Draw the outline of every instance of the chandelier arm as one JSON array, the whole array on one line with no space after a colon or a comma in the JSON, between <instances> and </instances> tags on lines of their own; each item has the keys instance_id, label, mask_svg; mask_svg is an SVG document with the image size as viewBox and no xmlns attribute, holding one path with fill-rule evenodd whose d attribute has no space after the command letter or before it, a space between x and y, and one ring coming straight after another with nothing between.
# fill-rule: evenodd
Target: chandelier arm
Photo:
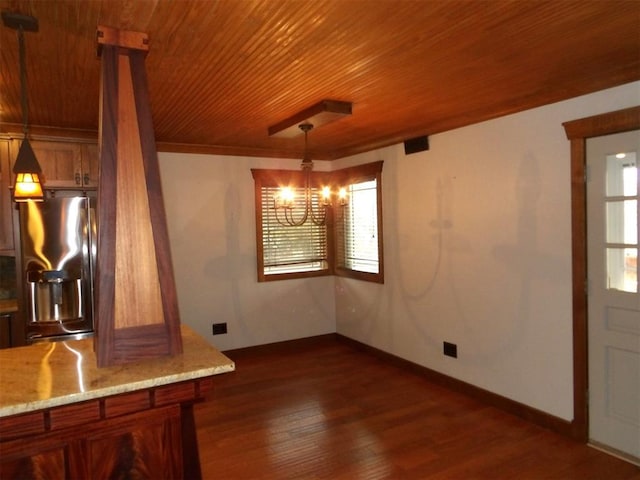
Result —
<instances>
[{"instance_id":1,"label":"chandelier arm","mask_svg":"<svg viewBox=\"0 0 640 480\"><path fill-rule=\"evenodd\" d=\"M312 222L314 216L311 208L310 189L310 171L306 169L305 182L305 204L304 213L299 220L294 220L293 212L294 208L293 206L289 207L283 207L285 211L285 218L287 225L292 226L300 226L304 225L307 221L311 213ZM277 209L276 212L277 215Z\"/></svg>"},{"instance_id":2,"label":"chandelier arm","mask_svg":"<svg viewBox=\"0 0 640 480\"><path fill-rule=\"evenodd\" d=\"M293 208L285 208L285 218L289 226L301 226L307 221L308 215L308 211L305 207L305 211L303 216L297 221L294 220L293 215Z\"/></svg>"},{"instance_id":3,"label":"chandelier arm","mask_svg":"<svg viewBox=\"0 0 640 480\"><path fill-rule=\"evenodd\" d=\"M285 206L279 207L275 198L275 196L273 200L276 222L282 226L299 226L303 225L306 221L308 217L308 213L305 208L305 214L300 220L296 221L293 218L293 208ZM284 209L284 221L279 217L278 213L280 209Z\"/></svg>"},{"instance_id":4,"label":"chandelier arm","mask_svg":"<svg viewBox=\"0 0 640 480\"><path fill-rule=\"evenodd\" d=\"M285 221L283 222L278 215L278 213L280 209L278 206L276 198L274 197L273 199L274 207L273 207L277 223L281 225L282 226L292 226L287 222L286 211L286 207L281 207L285 209Z\"/></svg>"},{"instance_id":5,"label":"chandelier arm","mask_svg":"<svg viewBox=\"0 0 640 480\"><path fill-rule=\"evenodd\" d=\"M286 207L282 207L284 210L284 221L280 218L278 214L279 208L275 207L275 216L278 223L282 226L300 226L304 224L307 220L307 216L306 211L304 216L300 220L296 221L293 219L293 215L290 208Z\"/></svg>"},{"instance_id":6,"label":"chandelier arm","mask_svg":"<svg viewBox=\"0 0 640 480\"><path fill-rule=\"evenodd\" d=\"M316 214L315 210L313 206L312 191L310 183L308 182L306 191L307 193L307 208L310 213L311 219L314 224L318 226L323 226L326 222L326 206L321 206L320 214Z\"/></svg>"},{"instance_id":7,"label":"chandelier arm","mask_svg":"<svg viewBox=\"0 0 640 480\"><path fill-rule=\"evenodd\" d=\"M305 210L303 215L298 221L294 221L293 216L293 210L294 208L292 204L291 208L285 209L285 216L288 212L289 215L288 222L291 226L301 226L305 224L303 223L306 223L308 216L309 213L307 205L305 201Z\"/></svg>"},{"instance_id":8,"label":"chandelier arm","mask_svg":"<svg viewBox=\"0 0 640 480\"><path fill-rule=\"evenodd\" d=\"M305 190L306 194L306 209L310 214L311 219L312 223L318 226L324 226L326 223L326 206L321 206L321 213L317 214L316 213L313 206L312 191L310 178L311 174L310 170L307 170L306 182L306 186Z\"/></svg>"},{"instance_id":9,"label":"chandelier arm","mask_svg":"<svg viewBox=\"0 0 640 480\"><path fill-rule=\"evenodd\" d=\"M277 223L283 226L301 226L306 222L308 217L308 213L305 208L305 212L302 218L298 220L294 220L293 215L292 208L288 207L276 207L274 199L274 205L275 215ZM284 222L278 214L280 208L284 209Z\"/></svg>"},{"instance_id":10,"label":"chandelier arm","mask_svg":"<svg viewBox=\"0 0 640 480\"><path fill-rule=\"evenodd\" d=\"M326 225L326 210L325 213L323 215L319 216L312 215L312 222L317 226L322 226Z\"/></svg>"},{"instance_id":11,"label":"chandelier arm","mask_svg":"<svg viewBox=\"0 0 640 480\"><path fill-rule=\"evenodd\" d=\"M286 215L285 218L285 222L284 222L279 218L278 213L278 208L274 206L276 222L282 226L291 226L287 223L286 222Z\"/></svg>"},{"instance_id":12,"label":"chandelier arm","mask_svg":"<svg viewBox=\"0 0 640 480\"><path fill-rule=\"evenodd\" d=\"M322 208L321 213L317 215L314 211L313 207L310 203L309 207L311 214L311 218L313 223L318 226L322 226L325 225L326 221L326 212L327 208L326 206L320 207Z\"/></svg>"}]
</instances>

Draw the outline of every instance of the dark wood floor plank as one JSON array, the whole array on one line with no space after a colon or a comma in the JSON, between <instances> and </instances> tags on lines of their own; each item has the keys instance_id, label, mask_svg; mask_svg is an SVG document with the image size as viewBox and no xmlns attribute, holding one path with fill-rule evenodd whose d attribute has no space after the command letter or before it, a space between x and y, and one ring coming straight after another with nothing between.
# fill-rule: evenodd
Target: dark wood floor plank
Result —
<instances>
[{"instance_id":1,"label":"dark wood floor plank","mask_svg":"<svg viewBox=\"0 0 640 480\"><path fill-rule=\"evenodd\" d=\"M431 383L421 376L405 371L374 356L357 350L330 337L318 340L279 347L248 349L228 353L238 366L235 372L218 377L209 401L196 406L195 412L203 475L205 479L243 480L254 479L325 479L338 480L369 479L553 479L640 480L640 468L473 399Z\"/></svg>"}]
</instances>

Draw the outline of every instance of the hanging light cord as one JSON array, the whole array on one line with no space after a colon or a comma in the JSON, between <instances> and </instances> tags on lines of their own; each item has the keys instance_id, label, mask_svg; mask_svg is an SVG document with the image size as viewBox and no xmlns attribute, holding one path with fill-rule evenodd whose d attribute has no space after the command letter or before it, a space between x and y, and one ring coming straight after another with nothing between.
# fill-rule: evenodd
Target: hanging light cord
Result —
<instances>
[{"instance_id":1,"label":"hanging light cord","mask_svg":"<svg viewBox=\"0 0 640 480\"><path fill-rule=\"evenodd\" d=\"M26 139L28 131L28 111L27 90L26 67L25 53L24 36L24 30L22 25L18 25L18 30L19 53L20 67L21 95L21 100L23 119L23 131Z\"/></svg>"}]
</instances>

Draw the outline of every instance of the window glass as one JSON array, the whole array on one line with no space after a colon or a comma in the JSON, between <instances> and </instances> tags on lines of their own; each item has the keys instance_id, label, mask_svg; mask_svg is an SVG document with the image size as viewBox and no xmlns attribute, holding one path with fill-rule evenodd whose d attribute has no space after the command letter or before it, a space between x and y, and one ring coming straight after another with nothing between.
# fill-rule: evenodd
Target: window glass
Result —
<instances>
[{"instance_id":1,"label":"window glass","mask_svg":"<svg viewBox=\"0 0 640 480\"><path fill-rule=\"evenodd\" d=\"M636 293L638 288L637 277L638 235L638 180L635 151L606 156L606 196L605 200L606 216L606 262L607 288L627 292Z\"/></svg>"},{"instance_id":2,"label":"window glass","mask_svg":"<svg viewBox=\"0 0 640 480\"><path fill-rule=\"evenodd\" d=\"M345 208L344 217L344 247L343 267L358 271L373 273L379 273L378 249L377 198L376 179L368 181L352 184L347 187L348 195L348 204Z\"/></svg>"},{"instance_id":3,"label":"window glass","mask_svg":"<svg viewBox=\"0 0 640 480\"><path fill-rule=\"evenodd\" d=\"M608 243L637 244L637 200L624 200L622 201L606 201L606 208L607 227L606 231Z\"/></svg>"},{"instance_id":4,"label":"window glass","mask_svg":"<svg viewBox=\"0 0 640 480\"><path fill-rule=\"evenodd\" d=\"M630 152L623 154L611 155L607 156L606 163L607 172L606 183L607 196L635 196L637 193L637 171L634 152Z\"/></svg>"},{"instance_id":5,"label":"window glass","mask_svg":"<svg viewBox=\"0 0 640 480\"><path fill-rule=\"evenodd\" d=\"M633 293L637 293L637 262L638 248L607 248L607 275L608 281L607 288Z\"/></svg>"}]
</instances>

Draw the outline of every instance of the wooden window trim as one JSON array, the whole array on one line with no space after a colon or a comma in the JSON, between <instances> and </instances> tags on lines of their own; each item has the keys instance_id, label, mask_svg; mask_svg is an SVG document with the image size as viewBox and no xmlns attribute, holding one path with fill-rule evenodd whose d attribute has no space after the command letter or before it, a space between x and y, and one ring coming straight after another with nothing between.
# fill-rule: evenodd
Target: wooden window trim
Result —
<instances>
[{"instance_id":1,"label":"wooden window trim","mask_svg":"<svg viewBox=\"0 0 640 480\"><path fill-rule=\"evenodd\" d=\"M381 176L383 161L370 163L346 168L330 172L313 172L311 177L312 185L319 186L328 184L334 187L341 184L354 183L365 180L376 179L376 187L378 212L378 238L379 272L375 274L335 267L335 219L339 218L339 206L335 205L329 211L327 234L327 259L330 266L326 269L314 271L264 275L264 257L262 203L262 187L279 187L291 184L301 185L304 181L304 173L299 170L251 169L254 180L255 222L256 229L257 277L259 282L263 282L333 275L384 284L383 228L382 213L382 180Z\"/></svg>"},{"instance_id":2,"label":"wooden window trim","mask_svg":"<svg viewBox=\"0 0 640 480\"><path fill-rule=\"evenodd\" d=\"M377 207L378 245L378 263L379 269L378 273L373 273L358 271L336 266L334 261L334 274L341 277L350 278L382 284L384 283L384 261L383 226L382 173L383 161L370 163L338 170L333 172L333 180L335 184L346 185L376 179ZM338 212L334 212L334 218L339 218ZM334 234L334 245L338 237ZM334 209L339 209L339 206L334 206Z\"/></svg>"},{"instance_id":3,"label":"wooden window trim","mask_svg":"<svg viewBox=\"0 0 640 480\"><path fill-rule=\"evenodd\" d=\"M332 253L332 238L331 229L327 227L327 256L328 268L313 271L271 274L264 274L264 256L262 203L261 199L263 187L280 187L292 184L297 185L303 184L305 180L303 172L298 170L256 169L251 169L254 180L255 215L256 227L257 277L259 282L265 282L324 276L331 275L333 262ZM311 182L315 187L331 183L331 172L311 172Z\"/></svg>"}]
</instances>

